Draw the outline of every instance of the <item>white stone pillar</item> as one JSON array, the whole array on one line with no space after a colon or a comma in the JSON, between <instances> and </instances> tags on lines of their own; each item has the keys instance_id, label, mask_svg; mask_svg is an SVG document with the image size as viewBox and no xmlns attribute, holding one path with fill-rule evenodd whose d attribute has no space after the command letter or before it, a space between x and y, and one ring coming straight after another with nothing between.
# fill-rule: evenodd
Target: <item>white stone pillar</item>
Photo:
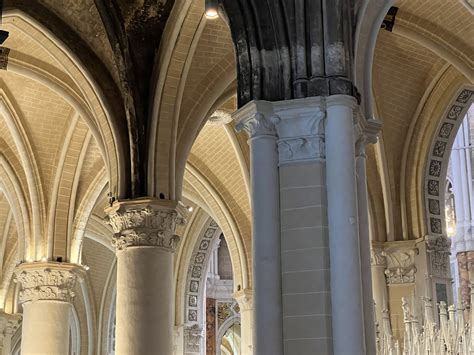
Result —
<instances>
[{"instance_id":1,"label":"white stone pillar","mask_svg":"<svg viewBox=\"0 0 474 355\"><path fill-rule=\"evenodd\" d=\"M363 304L365 335L365 343L367 354L376 354L375 330L374 321L374 302L372 286L371 261L370 248L371 250L371 243L369 233L369 216L366 165L365 145L367 142L367 136L363 133L357 142L356 149L356 170L357 192L359 227L360 258L363 296Z\"/></svg>"},{"instance_id":2,"label":"white stone pillar","mask_svg":"<svg viewBox=\"0 0 474 355\"><path fill-rule=\"evenodd\" d=\"M253 297L254 311L254 324L255 328L253 343L255 350L255 354L283 355L282 333L281 268L280 213L277 140L275 129L268 117L271 113L271 102L253 101L236 112L233 117L237 122L237 130L245 129L250 137L249 141L251 161L250 173L251 177L252 221L253 232L252 242L253 280L254 293Z\"/></svg>"},{"instance_id":3,"label":"white stone pillar","mask_svg":"<svg viewBox=\"0 0 474 355\"><path fill-rule=\"evenodd\" d=\"M282 266L283 344L285 355L313 353L332 354L332 331L331 324L329 251L327 225L327 212L324 143L324 126L325 120L324 99L317 97L273 102L274 115L272 119L275 124L278 134L280 185Z\"/></svg>"},{"instance_id":4,"label":"white stone pillar","mask_svg":"<svg viewBox=\"0 0 474 355\"><path fill-rule=\"evenodd\" d=\"M360 355L366 354L364 334L361 269L359 249L357 202L355 171L354 110L357 104L353 97L342 95L334 95L327 97L326 145L326 166L330 255L332 320L334 355L341 355L345 354Z\"/></svg>"},{"instance_id":5,"label":"white stone pillar","mask_svg":"<svg viewBox=\"0 0 474 355\"><path fill-rule=\"evenodd\" d=\"M178 202L143 198L134 200L116 201L111 207L106 209L108 216L108 222L114 230L113 243L117 251L117 268L116 355L142 354L172 354L173 348L173 318L174 308L173 285L173 255L180 238L174 234L177 223L183 222L184 208Z\"/></svg>"},{"instance_id":6,"label":"white stone pillar","mask_svg":"<svg viewBox=\"0 0 474 355\"><path fill-rule=\"evenodd\" d=\"M0 355L10 355L12 350L11 347L11 340L13 335L18 328L20 324L21 320L21 316L17 314L8 314L3 311L0 311Z\"/></svg>"},{"instance_id":7,"label":"white stone pillar","mask_svg":"<svg viewBox=\"0 0 474 355\"><path fill-rule=\"evenodd\" d=\"M245 289L234 294L234 297L239 304L241 321L241 351L240 355L258 355L258 353L254 352L253 339L254 330L253 313L254 309L253 304L253 295L251 290Z\"/></svg>"},{"instance_id":8,"label":"white stone pillar","mask_svg":"<svg viewBox=\"0 0 474 355\"><path fill-rule=\"evenodd\" d=\"M17 279L21 285L20 301L23 305L22 339L21 350L22 355L38 354L59 355L69 354L70 325L72 314L72 302L74 295L74 288L78 278L84 271L80 266L71 264L47 262L21 264L16 271Z\"/></svg>"}]
</instances>

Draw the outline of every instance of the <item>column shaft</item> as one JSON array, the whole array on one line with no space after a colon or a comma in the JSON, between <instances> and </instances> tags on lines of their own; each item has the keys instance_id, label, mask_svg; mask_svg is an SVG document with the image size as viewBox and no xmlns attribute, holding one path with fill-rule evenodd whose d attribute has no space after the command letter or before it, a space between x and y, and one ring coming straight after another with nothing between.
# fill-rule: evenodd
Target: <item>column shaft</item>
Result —
<instances>
[{"instance_id":1,"label":"column shaft","mask_svg":"<svg viewBox=\"0 0 474 355\"><path fill-rule=\"evenodd\" d=\"M334 355L347 354L360 355L365 354L364 337L363 309L359 249L357 203L355 172L355 152L353 110L356 101L351 97L337 95L328 97L327 106L326 143L326 162L330 256L331 278L332 322L333 333Z\"/></svg>"},{"instance_id":2,"label":"column shaft","mask_svg":"<svg viewBox=\"0 0 474 355\"><path fill-rule=\"evenodd\" d=\"M23 305L23 315L22 334L21 355L64 355L69 353L69 345L71 313L72 305L67 302L46 300L48 301L39 301L27 303Z\"/></svg>"},{"instance_id":3,"label":"column shaft","mask_svg":"<svg viewBox=\"0 0 474 355\"><path fill-rule=\"evenodd\" d=\"M172 354L173 327L173 304L172 253L153 247L135 247L125 251L117 253L117 285L116 334L116 354Z\"/></svg>"},{"instance_id":4,"label":"column shaft","mask_svg":"<svg viewBox=\"0 0 474 355\"><path fill-rule=\"evenodd\" d=\"M368 196L366 171L365 138L361 140L358 155L356 159L357 191L359 226L360 259L361 267L361 271L363 295L364 327L365 325L365 342L367 354L371 355L376 353L374 318L374 309L372 285L370 247L368 203Z\"/></svg>"},{"instance_id":5,"label":"column shaft","mask_svg":"<svg viewBox=\"0 0 474 355\"><path fill-rule=\"evenodd\" d=\"M276 142L276 136L259 136L250 140L251 152L251 177L253 224L253 270L255 330L254 339L256 354L282 354L281 338L282 334L281 285L280 238L278 158Z\"/></svg>"},{"instance_id":6,"label":"column shaft","mask_svg":"<svg viewBox=\"0 0 474 355\"><path fill-rule=\"evenodd\" d=\"M246 129L250 136L249 140L251 161L250 167L251 183L252 217L252 242L254 326L253 343L255 354L266 354L279 355L283 354L282 333L281 272L280 212L279 195L278 157L276 133L272 124L264 114L266 107L259 111L252 103L238 113L238 129Z\"/></svg>"}]
</instances>

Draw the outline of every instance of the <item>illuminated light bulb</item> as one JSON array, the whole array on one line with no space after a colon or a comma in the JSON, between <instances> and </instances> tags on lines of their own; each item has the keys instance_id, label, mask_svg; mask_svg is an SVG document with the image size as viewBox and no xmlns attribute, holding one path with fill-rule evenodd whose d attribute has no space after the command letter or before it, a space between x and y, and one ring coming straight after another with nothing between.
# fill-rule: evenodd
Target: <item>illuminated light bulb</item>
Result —
<instances>
[{"instance_id":1,"label":"illuminated light bulb","mask_svg":"<svg viewBox=\"0 0 474 355\"><path fill-rule=\"evenodd\" d=\"M194 208L192 206L188 206L187 208L188 212L193 212Z\"/></svg>"},{"instance_id":2,"label":"illuminated light bulb","mask_svg":"<svg viewBox=\"0 0 474 355\"><path fill-rule=\"evenodd\" d=\"M218 0L206 0L205 5L205 15L207 19L215 19L219 17L218 10Z\"/></svg>"}]
</instances>

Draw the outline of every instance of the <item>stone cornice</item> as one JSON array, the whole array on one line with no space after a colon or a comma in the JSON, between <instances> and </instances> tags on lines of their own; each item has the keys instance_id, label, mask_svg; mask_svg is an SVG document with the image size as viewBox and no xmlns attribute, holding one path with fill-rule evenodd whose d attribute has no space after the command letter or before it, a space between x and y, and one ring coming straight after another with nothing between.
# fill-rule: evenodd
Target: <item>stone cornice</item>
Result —
<instances>
[{"instance_id":1,"label":"stone cornice","mask_svg":"<svg viewBox=\"0 0 474 355\"><path fill-rule=\"evenodd\" d=\"M176 230L176 226L185 223L186 210L182 204L174 201L162 200L147 198L139 199L120 201L115 201L112 206L105 209L107 216L104 222L112 227L114 234L112 243L118 251L125 250L130 247L158 247L171 252L175 251L179 243L180 237L174 234Z\"/></svg>"},{"instance_id":2,"label":"stone cornice","mask_svg":"<svg viewBox=\"0 0 474 355\"><path fill-rule=\"evenodd\" d=\"M68 302L72 302L74 296L74 288L78 280L84 277L85 270L82 266L74 264L46 262L21 263L15 271L16 279L21 284L21 290L19 296L20 303L32 302L42 300L52 300Z\"/></svg>"}]
</instances>

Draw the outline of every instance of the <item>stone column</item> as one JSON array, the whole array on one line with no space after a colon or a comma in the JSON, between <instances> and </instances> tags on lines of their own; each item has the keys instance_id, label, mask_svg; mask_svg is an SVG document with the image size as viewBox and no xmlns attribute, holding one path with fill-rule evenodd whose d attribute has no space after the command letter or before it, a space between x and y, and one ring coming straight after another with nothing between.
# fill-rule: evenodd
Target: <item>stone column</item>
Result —
<instances>
[{"instance_id":1,"label":"stone column","mask_svg":"<svg viewBox=\"0 0 474 355\"><path fill-rule=\"evenodd\" d=\"M113 202L112 206L106 209L107 221L114 229L113 244L116 248L117 262L116 355L144 354L172 354L173 345L173 312L174 308L173 285L173 256L179 241L179 237L175 235L176 224L184 222L184 207L174 201L161 200L148 198Z\"/></svg>"},{"instance_id":2,"label":"stone column","mask_svg":"<svg viewBox=\"0 0 474 355\"><path fill-rule=\"evenodd\" d=\"M74 288L78 278L83 276L84 270L78 265L63 263L43 262L21 264L16 271L16 277L21 286L19 299L23 306L22 340L21 349L21 355L39 354L58 355L69 354L70 325L72 314L72 302L74 295Z\"/></svg>"},{"instance_id":3,"label":"stone column","mask_svg":"<svg viewBox=\"0 0 474 355\"><path fill-rule=\"evenodd\" d=\"M271 102L255 101L248 104L235 113L233 118L237 121L237 130L245 129L250 137L249 141L251 162L250 170L251 180L252 219L252 240L253 284L254 323L255 329L253 342L256 354L283 355L282 332L281 266L279 183L277 141L274 125L268 120L271 113Z\"/></svg>"},{"instance_id":4,"label":"stone column","mask_svg":"<svg viewBox=\"0 0 474 355\"><path fill-rule=\"evenodd\" d=\"M253 305L253 295L251 290L243 290L234 294L234 297L239 304L241 321L241 351L240 355L258 355L258 353L254 352L253 339L254 328L253 315L254 308Z\"/></svg>"},{"instance_id":5,"label":"stone column","mask_svg":"<svg viewBox=\"0 0 474 355\"><path fill-rule=\"evenodd\" d=\"M366 354L364 334L362 287L357 206L357 199L355 169L354 111L357 105L354 97L342 95L334 95L327 98L326 147L326 165L330 254L332 319L334 354L351 354L358 355Z\"/></svg>"},{"instance_id":6,"label":"stone column","mask_svg":"<svg viewBox=\"0 0 474 355\"><path fill-rule=\"evenodd\" d=\"M357 192L357 203L359 223L359 237L363 296L363 305L365 333L365 342L367 354L376 354L376 349L374 316L374 298L372 286L371 259L371 244L369 232L369 211L367 186L365 146L370 141L376 143L376 135L381 126L377 122L373 120L368 121L361 117L359 121L362 131L356 143L356 170ZM367 123L372 123L373 128L371 133L365 131L370 127Z\"/></svg>"},{"instance_id":7,"label":"stone column","mask_svg":"<svg viewBox=\"0 0 474 355\"><path fill-rule=\"evenodd\" d=\"M317 97L312 98L273 102L274 115L272 119L275 123L279 138L278 143L279 153L281 220L282 270L283 328L284 350L286 355L311 353L332 354L332 346L329 255L328 239L324 140L324 99Z\"/></svg>"},{"instance_id":8,"label":"stone column","mask_svg":"<svg viewBox=\"0 0 474 355\"><path fill-rule=\"evenodd\" d=\"M10 314L0 311L0 355L11 355L11 340L13 335L18 328L20 324L21 320L21 316L16 314L14 315Z\"/></svg>"}]
</instances>

